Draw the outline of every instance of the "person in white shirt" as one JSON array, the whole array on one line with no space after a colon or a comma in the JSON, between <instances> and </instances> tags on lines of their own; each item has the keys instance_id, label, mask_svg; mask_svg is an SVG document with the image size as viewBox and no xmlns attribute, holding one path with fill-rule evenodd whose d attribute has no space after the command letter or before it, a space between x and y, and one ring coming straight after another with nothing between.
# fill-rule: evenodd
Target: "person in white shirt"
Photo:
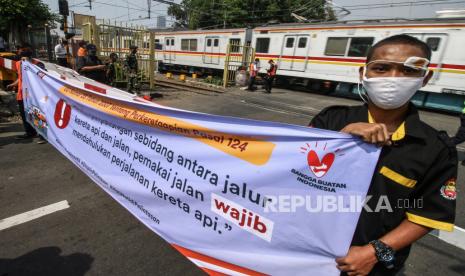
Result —
<instances>
[{"instance_id":1,"label":"person in white shirt","mask_svg":"<svg viewBox=\"0 0 465 276\"><path fill-rule=\"evenodd\" d=\"M57 60L57 64L61 66L68 67L67 58L67 54L66 47L68 43L65 39L60 40L60 43L55 46L55 55Z\"/></svg>"}]
</instances>

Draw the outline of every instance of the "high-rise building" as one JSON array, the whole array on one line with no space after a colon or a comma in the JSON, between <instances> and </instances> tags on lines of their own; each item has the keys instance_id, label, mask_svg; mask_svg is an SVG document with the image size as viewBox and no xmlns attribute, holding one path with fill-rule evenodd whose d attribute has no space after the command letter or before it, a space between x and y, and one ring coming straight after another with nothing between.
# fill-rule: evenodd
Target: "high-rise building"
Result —
<instances>
[{"instance_id":1,"label":"high-rise building","mask_svg":"<svg viewBox=\"0 0 465 276\"><path fill-rule=\"evenodd\" d=\"M166 16L158 16L157 19L157 28L166 28Z\"/></svg>"}]
</instances>

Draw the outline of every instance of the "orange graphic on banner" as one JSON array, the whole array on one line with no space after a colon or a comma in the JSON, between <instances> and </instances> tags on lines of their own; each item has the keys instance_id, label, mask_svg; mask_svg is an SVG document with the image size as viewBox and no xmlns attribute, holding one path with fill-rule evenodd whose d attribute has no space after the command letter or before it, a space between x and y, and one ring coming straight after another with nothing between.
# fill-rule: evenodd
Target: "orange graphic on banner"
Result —
<instances>
[{"instance_id":1,"label":"orange graphic on banner","mask_svg":"<svg viewBox=\"0 0 465 276\"><path fill-rule=\"evenodd\" d=\"M270 158L275 145L274 143L257 139L252 137L229 134L216 131L194 124L134 107L130 105L102 96L93 94L89 92L68 86L63 86L58 90L61 94L108 114L130 121L152 127L175 134L195 139L210 146L255 165L263 165L267 163Z\"/></svg>"}]
</instances>

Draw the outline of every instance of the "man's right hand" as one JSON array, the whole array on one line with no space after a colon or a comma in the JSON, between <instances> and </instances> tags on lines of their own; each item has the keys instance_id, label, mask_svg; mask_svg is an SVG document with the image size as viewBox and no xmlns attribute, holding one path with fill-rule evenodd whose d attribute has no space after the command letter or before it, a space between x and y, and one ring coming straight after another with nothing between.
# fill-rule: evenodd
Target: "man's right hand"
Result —
<instances>
[{"instance_id":1,"label":"man's right hand","mask_svg":"<svg viewBox=\"0 0 465 276\"><path fill-rule=\"evenodd\" d=\"M353 123L348 125L341 130L342 132L358 136L364 141L368 143L372 143L381 146L387 145L391 145L392 143L385 124L375 123L363 123Z\"/></svg>"}]
</instances>

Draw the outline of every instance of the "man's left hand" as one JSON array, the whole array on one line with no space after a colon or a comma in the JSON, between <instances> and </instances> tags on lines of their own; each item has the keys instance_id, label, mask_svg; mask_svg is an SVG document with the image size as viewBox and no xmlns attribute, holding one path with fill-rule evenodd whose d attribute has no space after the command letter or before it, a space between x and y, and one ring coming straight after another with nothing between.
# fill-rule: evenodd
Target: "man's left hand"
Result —
<instances>
[{"instance_id":1,"label":"man's left hand","mask_svg":"<svg viewBox=\"0 0 465 276\"><path fill-rule=\"evenodd\" d=\"M377 261L374 248L369 244L364 246L354 246L350 247L348 254L344 257L338 258L336 260L338 269L345 272L349 275L368 275L373 268Z\"/></svg>"}]
</instances>

